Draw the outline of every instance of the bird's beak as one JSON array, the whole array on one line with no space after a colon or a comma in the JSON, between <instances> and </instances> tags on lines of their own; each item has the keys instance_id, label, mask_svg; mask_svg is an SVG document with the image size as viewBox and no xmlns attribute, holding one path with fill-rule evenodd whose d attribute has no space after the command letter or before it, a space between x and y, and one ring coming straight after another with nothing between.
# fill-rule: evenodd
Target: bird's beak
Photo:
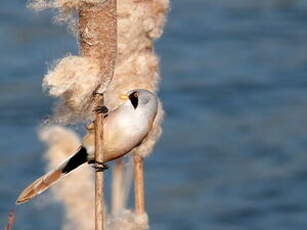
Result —
<instances>
[{"instance_id":1,"label":"bird's beak","mask_svg":"<svg viewBox=\"0 0 307 230\"><path fill-rule=\"evenodd\" d=\"M122 100L126 100L130 98L126 95L121 95L120 98Z\"/></svg>"}]
</instances>

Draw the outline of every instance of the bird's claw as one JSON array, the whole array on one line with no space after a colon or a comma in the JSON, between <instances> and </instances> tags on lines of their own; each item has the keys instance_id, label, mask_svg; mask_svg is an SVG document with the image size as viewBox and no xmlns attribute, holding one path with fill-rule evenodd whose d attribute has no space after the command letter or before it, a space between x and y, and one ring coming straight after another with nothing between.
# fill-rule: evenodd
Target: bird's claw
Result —
<instances>
[{"instance_id":1,"label":"bird's claw","mask_svg":"<svg viewBox=\"0 0 307 230\"><path fill-rule=\"evenodd\" d=\"M94 96L98 95L103 96L105 94L101 93L100 93L96 91L95 91L91 94Z\"/></svg>"},{"instance_id":2,"label":"bird's claw","mask_svg":"<svg viewBox=\"0 0 307 230\"><path fill-rule=\"evenodd\" d=\"M88 164L93 164L92 167L93 168L94 168L96 172L102 172L110 168L109 167L109 166L103 163L104 162L100 162L93 160L88 162L90 163Z\"/></svg>"},{"instance_id":3,"label":"bird's claw","mask_svg":"<svg viewBox=\"0 0 307 230\"><path fill-rule=\"evenodd\" d=\"M94 112L98 113L102 113L106 115L109 111L107 107L103 105L104 106L97 106L94 110Z\"/></svg>"},{"instance_id":4,"label":"bird's claw","mask_svg":"<svg viewBox=\"0 0 307 230\"><path fill-rule=\"evenodd\" d=\"M96 172L103 172L109 168L107 167L101 166L103 167L99 166L93 166L93 168L94 168Z\"/></svg>"}]
</instances>

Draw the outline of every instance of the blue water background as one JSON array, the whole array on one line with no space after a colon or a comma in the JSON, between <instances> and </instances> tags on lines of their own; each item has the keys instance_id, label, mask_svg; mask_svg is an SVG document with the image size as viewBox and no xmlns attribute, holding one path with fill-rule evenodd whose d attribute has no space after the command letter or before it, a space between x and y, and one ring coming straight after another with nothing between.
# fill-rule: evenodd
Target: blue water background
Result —
<instances>
[{"instance_id":1,"label":"blue water background","mask_svg":"<svg viewBox=\"0 0 307 230\"><path fill-rule=\"evenodd\" d=\"M299 0L173 0L165 34L155 45L161 58L161 70L162 78L160 94L167 114L164 124L164 133L152 156L146 160L146 204L153 230L293 230L307 230L307 224L307 60L307 1ZM14 202L20 190L32 180L43 173L45 163L42 158L44 146L37 138L37 128L51 112L54 101L41 91L42 76L53 62L69 53L77 54L76 40L67 32L66 27L52 24L52 12L36 13L26 8L26 1L16 0L2 0L0 11L0 228L4 226L8 209L14 208L18 213L14 230L42 229L47 230L61 229L63 221L63 209L59 204L51 203L39 205L35 202L16 208Z\"/></svg>"}]
</instances>

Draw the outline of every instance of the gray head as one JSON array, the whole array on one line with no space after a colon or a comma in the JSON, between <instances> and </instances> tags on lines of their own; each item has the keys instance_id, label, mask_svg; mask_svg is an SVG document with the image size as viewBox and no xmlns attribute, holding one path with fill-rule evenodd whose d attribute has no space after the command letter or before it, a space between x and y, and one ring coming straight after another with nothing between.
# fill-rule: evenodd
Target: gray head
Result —
<instances>
[{"instance_id":1,"label":"gray head","mask_svg":"<svg viewBox=\"0 0 307 230\"><path fill-rule=\"evenodd\" d=\"M149 91L144 89L137 89L128 91L127 96L121 96L122 99L129 99L125 104L127 103L128 105L133 107L135 110L139 110L140 108L144 109L146 108L147 109L156 111L158 102L157 99L156 95Z\"/></svg>"}]
</instances>

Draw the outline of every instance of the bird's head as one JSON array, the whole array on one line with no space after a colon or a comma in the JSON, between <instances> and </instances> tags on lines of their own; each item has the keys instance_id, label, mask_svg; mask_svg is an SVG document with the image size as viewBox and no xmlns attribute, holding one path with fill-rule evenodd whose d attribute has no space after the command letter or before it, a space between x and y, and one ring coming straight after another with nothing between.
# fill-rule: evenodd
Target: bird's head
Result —
<instances>
[{"instance_id":1,"label":"bird's head","mask_svg":"<svg viewBox=\"0 0 307 230\"><path fill-rule=\"evenodd\" d=\"M127 92L127 94L125 95L120 96L120 97L122 100L126 100L125 104L127 104L130 106L132 106L135 110L140 109L145 109L143 108L151 109L155 109L156 111L157 104L157 102L158 104L156 95L149 91L144 89L135 89Z\"/></svg>"}]
</instances>

